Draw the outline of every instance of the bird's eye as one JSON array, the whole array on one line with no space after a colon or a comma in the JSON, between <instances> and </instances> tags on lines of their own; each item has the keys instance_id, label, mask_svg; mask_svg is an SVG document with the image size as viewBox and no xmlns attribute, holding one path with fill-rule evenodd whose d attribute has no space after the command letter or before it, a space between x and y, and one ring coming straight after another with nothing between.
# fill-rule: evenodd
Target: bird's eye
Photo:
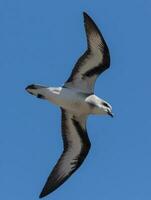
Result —
<instances>
[{"instance_id":1,"label":"bird's eye","mask_svg":"<svg viewBox=\"0 0 151 200\"><path fill-rule=\"evenodd\" d=\"M109 105L107 103L103 102L102 104L106 107L110 108L109 107Z\"/></svg>"}]
</instances>

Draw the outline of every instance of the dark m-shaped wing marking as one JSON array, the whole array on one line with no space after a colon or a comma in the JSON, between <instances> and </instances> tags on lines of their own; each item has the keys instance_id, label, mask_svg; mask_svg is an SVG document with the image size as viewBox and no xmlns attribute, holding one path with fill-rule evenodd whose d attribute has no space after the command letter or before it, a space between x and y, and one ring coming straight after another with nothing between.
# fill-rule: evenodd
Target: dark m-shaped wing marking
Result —
<instances>
[{"instance_id":1,"label":"dark m-shaped wing marking","mask_svg":"<svg viewBox=\"0 0 151 200\"><path fill-rule=\"evenodd\" d=\"M64 86L65 87L78 89L84 92L92 93L94 91L94 87L95 83L97 77L110 66L110 59L109 50L105 41L101 33L96 25L92 19L85 13L84 14L84 21L88 47L85 53L80 57L75 66L69 78L66 82Z\"/></svg>"},{"instance_id":2,"label":"dark m-shaped wing marking","mask_svg":"<svg viewBox=\"0 0 151 200\"><path fill-rule=\"evenodd\" d=\"M86 127L86 117L77 117L74 115L69 113L65 110L61 108L62 114L62 133L64 149L62 154L60 158L50 174L42 191L40 195L40 199L41 198L47 195L52 192L56 189L68 179L73 173L73 172L77 170L83 162L87 155L89 151L90 147L90 142L87 134Z\"/></svg>"}]
</instances>

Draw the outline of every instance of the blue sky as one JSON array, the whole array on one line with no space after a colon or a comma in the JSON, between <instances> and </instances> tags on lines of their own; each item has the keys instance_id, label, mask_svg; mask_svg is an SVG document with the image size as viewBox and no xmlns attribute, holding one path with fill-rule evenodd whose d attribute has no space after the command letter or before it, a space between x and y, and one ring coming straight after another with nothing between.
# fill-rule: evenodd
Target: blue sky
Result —
<instances>
[{"instance_id":1,"label":"blue sky","mask_svg":"<svg viewBox=\"0 0 151 200\"><path fill-rule=\"evenodd\" d=\"M109 47L111 56L111 68L102 75L97 81L95 89L96 94L106 100L113 106L114 118L95 116L90 116L88 120L88 130L92 145L91 150L86 160L79 170L61 187L44 199L89 200L95 199L108 200L151 200L151 194L151 109L150 105L151 99L151 77L150 44L151 28L150 24L151 14L151 0L138 0L128 1L115 0L71 1L47 0L43 1L39 0L0 0L0 7L0 75L1 106L0 147L0 198L6 200L18 200L37 199L49 173L61 153L62 147L60 124L60 109L46 102L35 98L27 94L24 89L29 84L36 83L54 86L59 86L67 79L76 61L86 48L86 39L84 29L82 12L86 11L94 20L101 30Z\"/></svg>"}]
</instances>

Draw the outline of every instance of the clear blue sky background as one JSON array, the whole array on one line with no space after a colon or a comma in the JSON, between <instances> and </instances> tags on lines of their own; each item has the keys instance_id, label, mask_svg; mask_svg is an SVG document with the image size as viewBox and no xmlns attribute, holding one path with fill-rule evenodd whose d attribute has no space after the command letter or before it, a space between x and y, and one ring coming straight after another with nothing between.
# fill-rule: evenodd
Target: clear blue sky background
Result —
<instances>
[{"instance_id":1,"label":"clear blue sky background","mask_svg":"<svg viewBox=\"0 0 151 200\"><path fill-rule=\"evenodd\" d=\"M62 147L60 124L60 109L46 102L35 98L26 93L24 88L31 83L36 83L54 86L59 86L67 79L76 61L86 48L86 41L84 29L82 12L86 11L95 21L101 30L109 47L112 61L110 70L106 71L97 81L95 89L96 94L111 103L115 114L114 118L95 116L90 116L88 122L88 130L92 145L91 150L86 160L79 170L61 187L45 199L62 200L90 200L94 199L107 200L151 200L151 194L151 88L151 63L150 59L151 33L151 0L129 0L125 1L117 0L70 1L48 0L0 0L0 84L1 102L0 117L0 199L7 200L18 200L37 199L49 173L60 155Z\"/></svg>"}]
</instances>

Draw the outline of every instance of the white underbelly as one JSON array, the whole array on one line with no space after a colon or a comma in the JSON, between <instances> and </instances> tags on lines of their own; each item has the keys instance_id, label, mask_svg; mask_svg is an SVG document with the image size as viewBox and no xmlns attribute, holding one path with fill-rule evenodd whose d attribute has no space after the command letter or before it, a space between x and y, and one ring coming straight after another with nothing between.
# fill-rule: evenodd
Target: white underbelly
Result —
<instances>
[{"instance_id":1,"label":"white underbelly","mask_svg":"<svg viewBox=\"0 0 151 200\"><path fill-rule=\"evenodd\" d=\"M61 102L60 105L62 108L66 109L71 112L76 113L79 115L82 114L89 114L90 110L89 112L89 108L88 105L84 102L78 101L74 102L76 101L64 101L66 102Z\"/></svg>"},{"instance_id":2,"label":"white underbelly","mask_svg":"<svg viewBox=\"0 0 151 200\"><path fill-rule=\"evenodd\" d=\"M60 90L59 94L54 92L50 94L49 93L48 100L51 102L71 112L75 113L79 115L80 114L88 114L90 113L90 109L88 105L85 101L85 97L76 92L71 90L72 89L63 89L61 90Z\"/></svg>"}]
</instances>

